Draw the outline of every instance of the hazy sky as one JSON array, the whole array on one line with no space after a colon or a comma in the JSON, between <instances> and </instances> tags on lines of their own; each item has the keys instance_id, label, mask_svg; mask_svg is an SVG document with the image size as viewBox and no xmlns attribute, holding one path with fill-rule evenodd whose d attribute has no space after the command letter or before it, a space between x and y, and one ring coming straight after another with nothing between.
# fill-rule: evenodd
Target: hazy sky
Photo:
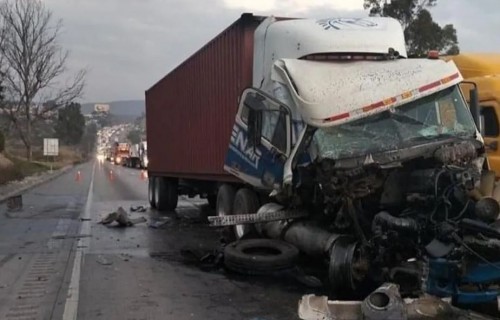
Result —
<instances>
[{"instance_id":1,"label":"hazy sky","mask_svg":"<svg viewBox=\"0 0 500 320\"><path fill-rule=\"evenodd\" d=\"M64 28L60 43L70 50L69 69L74 70L85 67L89 70L84 100L88 102L103 102L115 100L143 99L145 90L240 16L244 12L265 15L322 18L331 17L355 17L366 16L367 12L363 10L363 0L43 0L52 11L57 18L63 19ZM432 9L433 18L441 25L451 23L457 28L461 52L480 51L500 51L500 42L498 37L500 0L438 0L438 6Z\"/></svg>"}]
</instances>

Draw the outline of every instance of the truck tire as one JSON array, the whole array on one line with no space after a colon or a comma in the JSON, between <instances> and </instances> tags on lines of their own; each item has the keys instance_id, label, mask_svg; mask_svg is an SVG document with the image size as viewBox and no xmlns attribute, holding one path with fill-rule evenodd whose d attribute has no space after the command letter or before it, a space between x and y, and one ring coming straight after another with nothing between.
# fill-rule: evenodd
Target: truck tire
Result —
<instances>
[{"instance_id":1,"label":"truck tire","mask_svg":"<svg viewBox=\"0 0 500 320\"><path fill-rule=\"evenodd\" d=\"M247 188L243 188L238 190L235 196L233 206L233 210L232 214L236 215L240 214L244 214L257 213L260 206L258 195L252 190ZM238 240L249 237L255 236L256 232L255 227L249 224L239 225L233 226L233 232L236 240Z\"/></svg>"},{"instance_id":2,"label":"truck tire","mask_svg":"<svg viewBox=\"0 0 500 320\"><path fill-rule=\"evenodd\" d=\"M155 191L155 197L156 209L160 211L172 211L176 209L178 202L178 182L176 179L160 177L157 179Z\"/></svg>"},{"instance_id":3,"label":"truck tire","mask_svg":"<svg viewBox=\"0 0 500 320\"><path fill-rule=\"evenodd\" d=\"M207 199L209 206L212 210L215 209L216 209L217 199L217 195L209 195L208 194Z\"/></svg>"},{"instance_id":4,"label":"truck tire","mask_svg":"<svg viewBox=\"0 0 500 320\"><path fill-rule=\"evenodd\" d=\"M280 240L268 239L247 239L231 243L224 248L224 263L227 269L240 273L250 275L262 275L289 269L295 266L299 254L299 250L291 244Z\"/></svg>"},{"instance_id":5,"label":"truck tire","mask_svg":"<svg viewBox=\"0 0 500 320\"><path fill-rule=\"evenodd\" d=\"M155 196L156 190L156 182L157 178L155 177L149 177L148 182L148 199L149 203L152 208L156 208L156 201Z\"/></svg>"}]
</instances>

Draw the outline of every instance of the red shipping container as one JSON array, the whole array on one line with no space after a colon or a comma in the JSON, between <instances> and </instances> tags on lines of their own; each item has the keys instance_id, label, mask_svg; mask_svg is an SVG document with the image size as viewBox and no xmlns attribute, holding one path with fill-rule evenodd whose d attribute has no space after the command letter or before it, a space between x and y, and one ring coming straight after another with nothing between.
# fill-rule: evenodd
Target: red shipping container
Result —
<instances>
[{"instance_id":1,"label":"red shipping container","mask_svg":"<svg viewBox=\"0 0 500 320\"><path fill-rule=\"evenodd\" d=\"M238 20L163 78L146 92L146 118L149 162L148 169L150 176L166 176L191 179L222 181L237 181L234 177L226 173L223 169L224 161L229 142L231 132L238 106L238 97L244 89L252 85L254 31L264 18L244 13Z\"/></svg>"}]
</instances>

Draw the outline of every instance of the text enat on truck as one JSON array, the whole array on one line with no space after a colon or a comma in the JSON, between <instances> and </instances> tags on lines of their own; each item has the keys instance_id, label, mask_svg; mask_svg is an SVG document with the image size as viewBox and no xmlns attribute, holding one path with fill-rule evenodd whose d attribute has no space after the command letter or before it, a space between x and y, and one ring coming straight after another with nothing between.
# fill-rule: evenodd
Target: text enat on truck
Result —
<instances>
[{"instance_id":1,"label":"text enat on truck","mask_svg":"<svg viewBox=\"0 0 500 320\"><path fill-rule=\"evenodd\" d=\"M477 104L467 105L459 85L463 79L455 64L434 57L427 59L407 59L402 26L392 18L279 19L245 14L234 23L162 79L146 92L147 133L149 146L149 201L158 210L174 210L180 194L207 197L218 216L209 218L213 225L226 226L223 233L227 243L245 237L281 238L324 265L332 295L349 296L373 289L386 281L398 283L404 296L424 292L466 303L496 301L500 276L500 233L496 225L499 207L500 190L494 187L494 173L488 170L483 139L475 124Z\"/></svg>"}]
</instances>

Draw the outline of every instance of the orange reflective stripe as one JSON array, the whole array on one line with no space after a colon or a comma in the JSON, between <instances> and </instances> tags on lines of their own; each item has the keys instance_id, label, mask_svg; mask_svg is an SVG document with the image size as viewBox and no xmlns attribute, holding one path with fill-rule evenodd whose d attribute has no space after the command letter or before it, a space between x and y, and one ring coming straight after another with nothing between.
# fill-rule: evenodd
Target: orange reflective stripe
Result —
<instances>
[{"instance_id":1,"label":"orange reflective stripe","mask_svg":"<svg viewBox=\"0 0 500 320\"><path fill-rule=\"evenodd\" d=\"M440 85L445 84L456 79L460 76L459 72L452 75L431 83L423 86L415 90L405 92L397 96L386 99L369 105L353 111L344 113L324 119L323 122L332 122L347 118L354 114L361 112L365 113L384 106L390 105L396 102L399 97L402 101L411 98L413 95L413 91L417 91L421 93L434 88Z\"/></svg>"}]
</instances>

